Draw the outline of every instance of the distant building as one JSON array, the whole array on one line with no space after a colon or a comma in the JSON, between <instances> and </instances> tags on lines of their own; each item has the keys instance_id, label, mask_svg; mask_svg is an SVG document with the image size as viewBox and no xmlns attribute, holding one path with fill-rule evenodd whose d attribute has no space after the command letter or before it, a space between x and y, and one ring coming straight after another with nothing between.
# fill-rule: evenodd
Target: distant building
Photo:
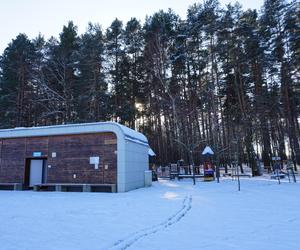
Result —
<instances>
[{"instance_id":1,"label":"distant building","mask_svg":"<svg viewBox=\"0 0 300 250\"><path fill-rule=\"evenodd\" d=\"M144 186L145 182L144 172L148 169L148 157L149 147L147 138L142 134L129 128L114 122L101 122L97 123L77 124L66 125L24 128L6 129L0 130L0 183L21 183L26 189L42 183L67 183L90 184L116 184L117 192L123 192L142 187Z\"/></svg>"}]
</instances>

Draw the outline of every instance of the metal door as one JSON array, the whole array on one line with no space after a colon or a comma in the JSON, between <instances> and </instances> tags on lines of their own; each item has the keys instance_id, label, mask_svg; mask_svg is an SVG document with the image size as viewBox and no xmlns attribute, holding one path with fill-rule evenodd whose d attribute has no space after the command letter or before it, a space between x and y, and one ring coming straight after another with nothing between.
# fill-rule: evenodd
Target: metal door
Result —
<instances>
[{"instance_id":1,"label":"metal door","mask_svg":"<svg viewBox=\"0 0 300 250\"><path fill-rule=\"evenodd\" d=\"M31 160L30 163L30 177L29 186L32 187L35 185L41 184L42 183L43 175L43 160Z\"/></svg>"}]
</instances>

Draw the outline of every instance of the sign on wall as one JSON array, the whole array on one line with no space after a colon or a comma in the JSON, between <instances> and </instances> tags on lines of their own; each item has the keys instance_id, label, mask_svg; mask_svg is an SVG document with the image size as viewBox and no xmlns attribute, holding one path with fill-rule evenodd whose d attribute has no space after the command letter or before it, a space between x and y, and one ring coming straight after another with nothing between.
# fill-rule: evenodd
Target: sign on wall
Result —
<instances>
[{"instance_id":1,"label":"sign on wall","mask_svg":"<svg viewBox=\"0 0 300 250\"><path fill-rule=\"evenodd\" d=\"M95 169L98 169L99 168L100 158L99 156L92 156L94 157L90 157L90 164L95 166Z\"/></svg>"}]
</instances>

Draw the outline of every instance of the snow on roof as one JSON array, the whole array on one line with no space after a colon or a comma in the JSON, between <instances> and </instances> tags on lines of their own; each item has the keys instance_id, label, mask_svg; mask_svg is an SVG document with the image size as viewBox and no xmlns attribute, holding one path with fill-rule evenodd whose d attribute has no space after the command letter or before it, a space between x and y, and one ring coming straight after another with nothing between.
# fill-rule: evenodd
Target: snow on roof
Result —
<instances>
[{"instance_id":1,"label":"snow on roof","mask_svg":"<svg viewBox=\"0 0 300 250\"><path fill-rule=\"evenodd\" d=\"M202 153L202 155L210 154L213 155L214 153L210 147L208 146L206 146Z\"/></svg>"},{"instance_id":2,"label":"snow on roof","mask_svg":"<svg viewBox=\"0 0 300 250\"><path fill-rule=\"evenodd\" d=\"M148 151L148 155L151 156L156 156L155 152L149 147Z\"/></svg>"},{"instance_id":3,"label":"snow on roof","mask_svg":"<svg viewBox=\"0 0 300 250\"><path fill-rule=\"evenodd\" d=\"M76 134L80 134L102 132L114 132L116 128L120 129L126 139L139 143L147 144L148 146L148 141L146 137L141 133L115 122L97 122L93 123L72 124L62 125L45 126L35 127L24 127L9 129L4 129L0 130L0 138L10 138L27 137L48 136L55 135Z\"/></svg>"}]
</instances>

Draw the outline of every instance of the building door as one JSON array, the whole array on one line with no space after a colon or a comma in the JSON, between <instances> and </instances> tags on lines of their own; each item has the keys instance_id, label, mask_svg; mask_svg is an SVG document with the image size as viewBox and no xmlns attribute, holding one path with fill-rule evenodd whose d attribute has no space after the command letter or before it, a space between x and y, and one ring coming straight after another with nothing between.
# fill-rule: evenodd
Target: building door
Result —
<instances>
[{"instance_id":1,"label":"building door","mask_svg":"<svg viewBox=\"0 0 300 250\"><path fill-rule=\"evenodd\" d=\"M33 187L35 185L42 184L43 182L43 174L44 164L44 160L40 159L32 159L30 162L30 169L29 174L30 172L29 181L29 187Z\"/></svg>"}]
</instances>

